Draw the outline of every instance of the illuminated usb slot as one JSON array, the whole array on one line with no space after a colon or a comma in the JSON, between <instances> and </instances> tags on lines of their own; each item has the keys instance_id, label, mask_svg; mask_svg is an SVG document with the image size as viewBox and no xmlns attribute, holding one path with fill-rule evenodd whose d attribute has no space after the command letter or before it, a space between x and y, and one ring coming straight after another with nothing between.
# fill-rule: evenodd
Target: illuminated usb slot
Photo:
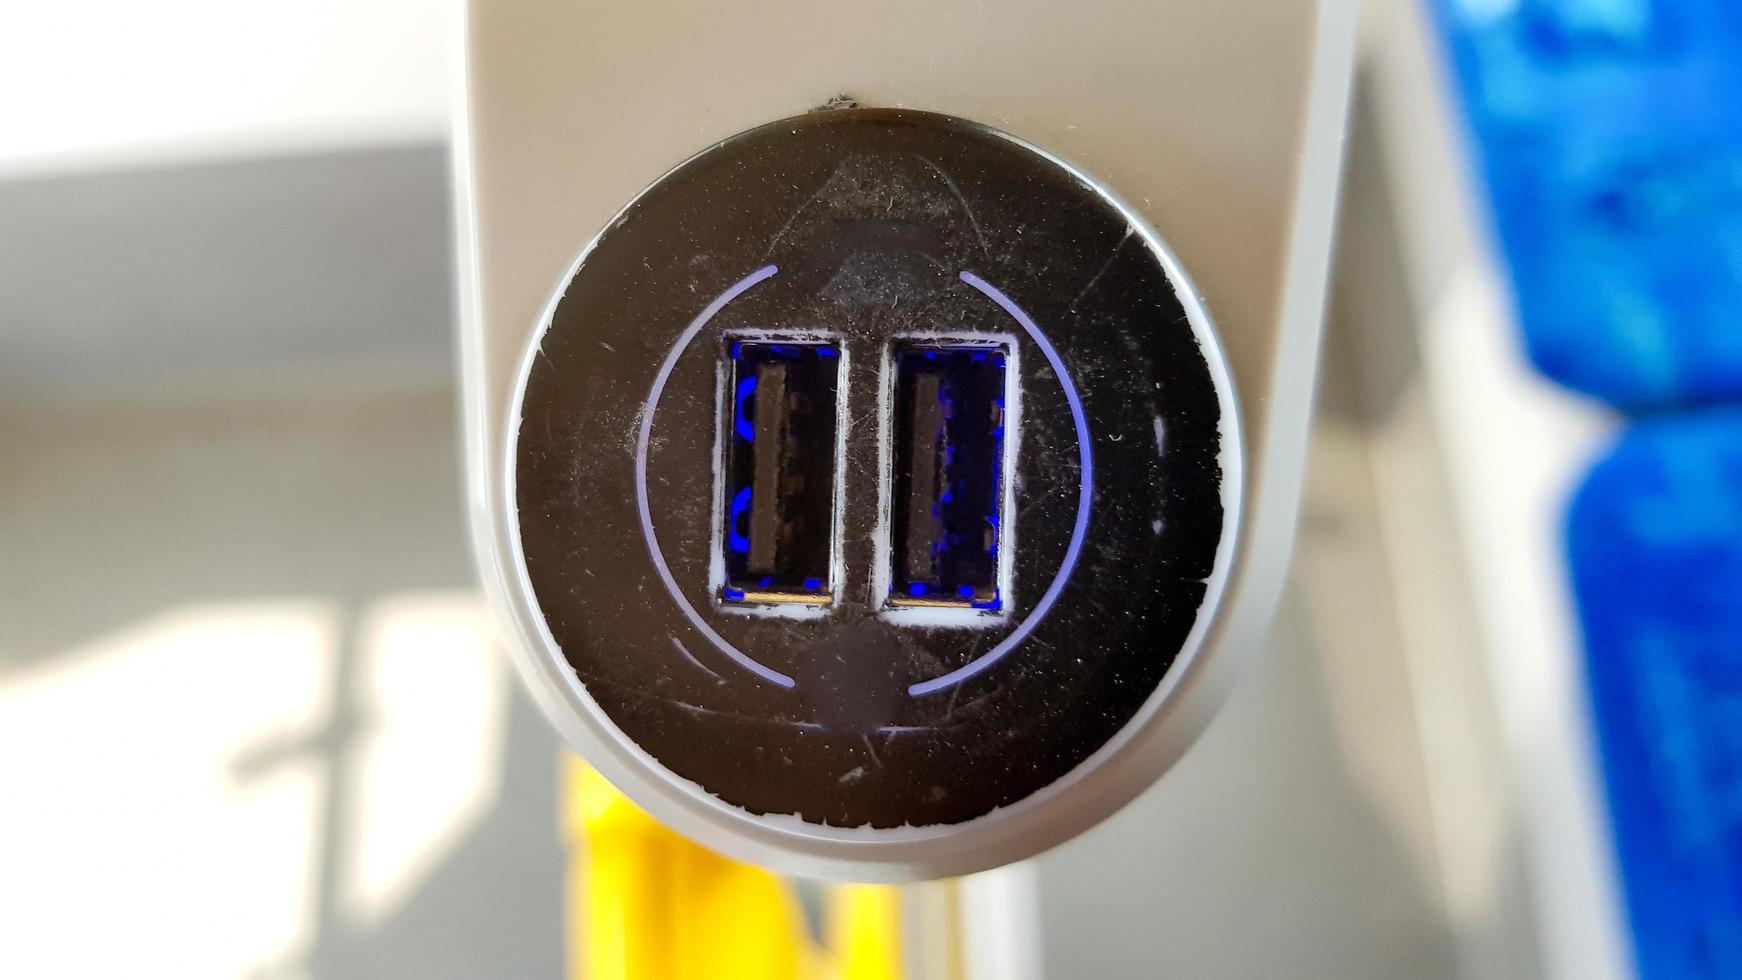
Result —
<instances>
[{"instance_id":1,"label":"illuminated usb slot","mask_svg":"<svg viewBox=\"0 0 1742 980\"><path fill-rule=\"evenodd\" d=\"M840 350L834 343L727 339L726 399L722 409L722 548L725 576L719 599L726 604L829 604L832 598L831 559L834 518L838 428L837 397Z\"/></svg>"},{"instance_id":2,"label":"illuminated usb slot","mask_svg":"<svg viewBox=\"0 0 1742 980\"><path fill-rule=\"evenodd\" d=\"M999 611L1003 599L999 590L1006 449L1005 414L1007 351L1002 345L916 341L897 344L892 353L894 376L889 605L899 607L938 607Z\"/></svg>"}]
</instances>

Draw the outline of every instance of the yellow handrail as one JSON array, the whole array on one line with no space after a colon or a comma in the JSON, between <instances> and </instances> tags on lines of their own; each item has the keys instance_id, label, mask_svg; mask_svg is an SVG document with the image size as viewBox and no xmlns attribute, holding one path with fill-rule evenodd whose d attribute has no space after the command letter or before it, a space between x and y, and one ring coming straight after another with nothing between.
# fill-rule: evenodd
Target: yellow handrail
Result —
<instances>
[{"instance_id":1,"label":"yellow handrail","mask_svg":"<svg viewBox=\"0 0 1742 980\"><path fill-rule=\"evenodd\" d=\"M903 976L900 892L890 886L846 885L823 887L822 943L815 939L792 881L756 867L724 858L663 827L576 756L564 755L561 827L570 855L567 879L567 933L569 974L575 980L899 980Z\"/></svg>"}]
</instances>

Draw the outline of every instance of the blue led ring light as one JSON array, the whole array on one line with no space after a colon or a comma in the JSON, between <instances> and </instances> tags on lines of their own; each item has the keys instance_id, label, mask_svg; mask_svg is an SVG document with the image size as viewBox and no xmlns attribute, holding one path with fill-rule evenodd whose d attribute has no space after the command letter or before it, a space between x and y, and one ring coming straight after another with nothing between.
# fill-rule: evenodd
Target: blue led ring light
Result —
<instances>
[{"instance_id":1,"label":"blue led ring light","mask_svg":"<svg viewBox=\"0 0 1742 980\"><path fill-rule=\"evenodd\" d=\"M663 584L689 622L718 649L740 666L764 680L785 688L795 688L794 679L757 661L734 646L709 625L698 613L679 587L667 564L654 532L647 490L647 467L652 423L660 398L678 359L704 327L727 305L746 291L776 274L779 267L771 264L754 271L730 287L707 306L676 341L661 364L643 409L637 438L635 464L635 493L641 529L655 567Z\"/></svg>"},{"instance_id":2,"label":"blue led ring light","mask_svg":"<svg viewBox=\"0 0 1742 980\"><path fill-rule=\"evenodd\" d=\"M961 271L960 279L992 300L1018 322L1043 353L1059 381L1071 411L1079 450L1080 478L1078 505L1070 540L1060 568L1032 612L1006 637L985 654L944 675L911 685L908 689L909 696L918 697L938 692L968 679L990 668L1029 636L1051 610L1070 577L1079 558L1093 502L1093 467L1089 428L1080 396L1057 350L1029 315L998 289L970 271Z\"/></svg>"},{"instance_id":3,"label":"blue led ring light","mask_svg":"<svg viewBox=\"0 0 1742 980\"><path fill-rule=\"evenodd\" d=\"M1002 292L970 271L962 271L960 279L989 298L1007 312L1036 343L1058 378L1070 408L1079 449L1080 467L1079 501L1070 540L1061 566L1032 612L1006 637L986 653L950 673L909 686L908 695L918 697L946 689L989 669L1029 636L1052 609L1079 560L1093 502L1093 465L1089 429L1081 398L1055 347L1028 315ZM679 587L666 562L653 527L647 489L647 467L653 419L665 387L678 359L703 329L729 303L779 271L772 263L749 274L714 299L678 338L661 363L643 409L636 443L635 488L638 514L644 539L661 581L689 622L721 652L755 676L784 688L795 688L794 679L755 660L725 639L702 618Z\"/></svg>"}]
</instances>

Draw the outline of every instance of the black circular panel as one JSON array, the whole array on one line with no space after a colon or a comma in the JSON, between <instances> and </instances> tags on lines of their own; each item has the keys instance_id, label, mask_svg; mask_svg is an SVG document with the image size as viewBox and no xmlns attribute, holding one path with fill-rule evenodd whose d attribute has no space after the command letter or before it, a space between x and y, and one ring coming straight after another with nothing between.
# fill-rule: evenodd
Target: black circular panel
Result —
<instances>
[{"instance_id":1,"label":"black circular panel","mask_svg":"<svg viewBox=\"0 0 1742 980\"><path fill-rule=\"evenodd\" d=\"M1198 619L1223 535L1220 404L1215 377L1160 256L1120 209L1069 170L996 131L946 115L856 108L769 123L710 148L661 178L615 219L577 266L528 365L513 470L520 542L538 609L579 680L613 723L664 767L733 805L834 826L956 824L1017 801L1059 778L1112 738L1157 688Z\"/></svg>"}]
</instances>

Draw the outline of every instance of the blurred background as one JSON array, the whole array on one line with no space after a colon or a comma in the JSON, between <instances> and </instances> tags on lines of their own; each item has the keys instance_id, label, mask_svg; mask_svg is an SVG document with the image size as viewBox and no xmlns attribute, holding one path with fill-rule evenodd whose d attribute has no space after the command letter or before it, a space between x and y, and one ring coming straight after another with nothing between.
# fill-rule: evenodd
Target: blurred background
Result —
<instances>
[{"instance_id":1,"label":"blurred background","mask_svg":"<svg viewBox=\"0 0 1742 980\"><path fill-rule=\"evenodd\" d=\"M1364 13L1337 261L1294 572L1271 639L1201 743L1153 790L1104 826L1032 862L968 880L859 897L801 882L731 893L791 914L808 975L871 977L1742 977L1742 556L1742 423L1722 408L1742 391L1741 15L1718 0L1370 0ZM684 913L634 935L602 918L587 848L623 847L618 874L640 875L659 835L601 799L508 674L466 552L457 420L449 155L457 19L450 5L394 0L269 2L61 0L0 11L0 977L557 977L607 973L603 950L701 940Z\"/></svg>"}]
</instances>

